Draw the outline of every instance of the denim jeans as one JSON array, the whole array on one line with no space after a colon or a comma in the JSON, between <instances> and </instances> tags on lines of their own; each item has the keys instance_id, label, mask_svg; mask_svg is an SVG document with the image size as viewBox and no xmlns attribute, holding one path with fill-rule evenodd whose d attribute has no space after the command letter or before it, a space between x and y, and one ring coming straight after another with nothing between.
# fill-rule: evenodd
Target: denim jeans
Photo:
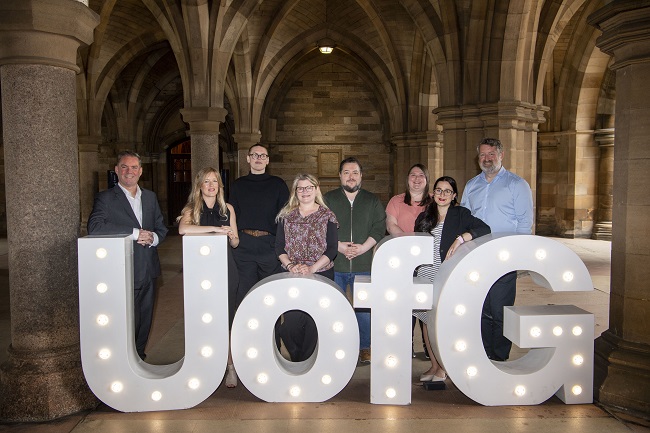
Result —
<instances>
[{"instance_id":1,"label":"denim jeans","mask_svg":"<svg viewBox=\"0 0 650 433\"><path fill-rule=\"evenodd\" d=\"M360 349L369 349L371 344L370 317L370 312L364 311L356 311L355 313L359 327L360 343ZM350 285L353 294L354 292L353 284L355 276L360 275L370 275L370 272L361 272L347 273L335 272L335 281L345 296L347 286Z\"/></svg>"}]
</instances>

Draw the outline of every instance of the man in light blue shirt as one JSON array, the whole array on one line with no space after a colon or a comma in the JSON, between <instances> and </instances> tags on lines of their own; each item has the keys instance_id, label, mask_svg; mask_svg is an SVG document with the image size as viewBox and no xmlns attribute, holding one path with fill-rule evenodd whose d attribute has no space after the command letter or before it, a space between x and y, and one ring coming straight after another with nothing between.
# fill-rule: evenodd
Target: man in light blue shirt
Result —
<instances>
[{"instance_id":1,"label":"man in light blue shirt","mask_svg":"<svg viewBox=\"0 0 650 433\"><path fill-rule=\"evenodd\" d=\"M468 208L475 217L479 218L490 226L492 233L508 233L531 234L533 221L533 202L531 189L527 181L502 167L503 147L498 139L486 138L477 146L479 165L482 172L467 182L460 205ZM503 314L504 306L514 306L516 291L516 270L498 279L491 288L484 303L481 320L482 339L488 357L493 360L504 361L508 359L512 343L503 334Z\"/></svg>"}]
</instances>

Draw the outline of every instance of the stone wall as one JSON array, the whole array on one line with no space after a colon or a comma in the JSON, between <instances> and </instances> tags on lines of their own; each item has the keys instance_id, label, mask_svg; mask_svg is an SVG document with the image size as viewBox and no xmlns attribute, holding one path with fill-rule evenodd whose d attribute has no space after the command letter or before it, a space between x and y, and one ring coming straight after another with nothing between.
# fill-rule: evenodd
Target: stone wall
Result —
<instances>
[{"instance_id":1,"label":"stone wall","mask_svg":"<svg viewBox=\"0 0 650 433\"><path fill-rule=\"evenodd\" d=\"M338 167L332 170L331 158L338 159L337 152L344 158L353 156L359 159L363 166L363 187L379 195L385 205L391 195L390 183L391 163L388 144L383 142L383 120L375 95L359 76L340 65L326 64L309 71L293 83L275 115L275 134L273 140L269 140L271 160L269 172L279 176L291 183L296 174L306 172L317 175L321 180L323 193L339 186Z\"/></svg>"}]
</instances>

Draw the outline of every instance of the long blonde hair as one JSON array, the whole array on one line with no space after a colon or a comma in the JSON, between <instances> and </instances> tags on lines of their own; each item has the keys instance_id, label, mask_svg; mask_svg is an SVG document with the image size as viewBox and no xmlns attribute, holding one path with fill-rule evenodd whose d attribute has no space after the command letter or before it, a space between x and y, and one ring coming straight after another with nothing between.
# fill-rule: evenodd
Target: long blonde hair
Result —
<instances>
[{"instance_id":1,"label":"long blonde hair","mask_svg":"<svg viewBox=\"0 0 650 433\"><path fill-rule=\"evenodd\" d=\"M315 202L321 206L327 208L324 202L322 194L319 187L320 183L316 177L310 174L302 173L295 177L290 193L290 197L287 203L280 211L276 217L276 222L278 222L284 218L295 209L299 207L299 202L296 189L299 181L304 180L308 180L316 189Z\"/></svg>"},{"instance_id":2,"label":"long blonde hair","mask_svg":"<svg viewBox=\"0 0 650 433\"><path fill-rule=\"evenodd\" d=\"M211 167L205 167L198 172L194 179L193 185L186 204L182 210L181 215L175 220L179 222L185 213L189 212L191 224L196 225L200 225L200 219L203 207L203 201L201 189L201 186L207 176L214 173L219 185L216 201L219 208L219 215L225 219L227 216L227 208L224 196L224 189L222 179L218 171Z\"/></svg>"}]
</instances>

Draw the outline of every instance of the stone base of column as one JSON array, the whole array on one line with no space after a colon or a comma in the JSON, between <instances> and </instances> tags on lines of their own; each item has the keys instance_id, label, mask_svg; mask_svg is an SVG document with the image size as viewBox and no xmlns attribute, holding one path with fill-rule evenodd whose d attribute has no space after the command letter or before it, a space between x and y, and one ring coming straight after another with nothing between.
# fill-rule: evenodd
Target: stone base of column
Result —
<instances>
[{"instance_id":1,"label":"stone base of column","mask_svg":"<svg viewBox=\"0 0 650 433\"><path fill-rule=\"evenodd\" d=\"M615 335L607 330L595 342L594 397L603 407L616 416L622 419L650 427L650 345L628 342Z\"/></svg>"},{"instance_id":2,"label":"stone base of column","mask_svg":"<svg viewBox=\"0 0 650 433\"><path fill-rule=\"evenodd\" d=\"M0 368L0 421L29 422L48 421L77 412L95 408L99 402L89 389L83 375L78 345L53 352L19 353L9 346L9 358Z\"/></svg>"},{"instance_id":3,"label":"stone base of column","mask_svg":"<svg viewBox=\"0 0 650 433\"><path fill-rule=\"evenodd\" d=\"M611 241L612 239L612 222L610 221L608 222L600 222L595 224L592 239L596 240L600 240Z\"/></svg>"}]
</instances>

